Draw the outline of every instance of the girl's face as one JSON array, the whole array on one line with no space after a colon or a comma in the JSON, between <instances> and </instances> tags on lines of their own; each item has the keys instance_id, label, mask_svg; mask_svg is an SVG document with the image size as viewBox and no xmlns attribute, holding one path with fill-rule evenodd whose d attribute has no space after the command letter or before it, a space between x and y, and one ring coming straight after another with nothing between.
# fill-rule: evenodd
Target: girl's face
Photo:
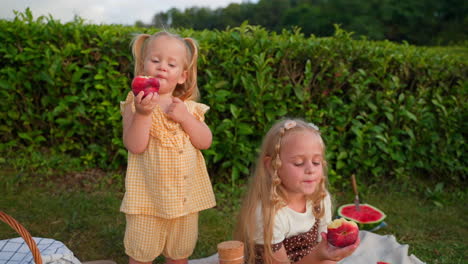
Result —
<instances>
[{"instance_id":1,"label":"girl's face","mask_svg":"<svg viewBox=\"0 0 468 264\"><path fill-rule=\"evenodd\" d=\"M281 180L282 185L288 194L288 197L292 199L303 199L307 195L313 194L316 190L319 184L324 177L323 166L323 151L321 143L317 135L310 131L297 131L284 136L280 151L281 166L278 171L278 174Z\"/></svg>"},{"instance_id":2,"label":"girl's face","mask_svg":"<svg viewBox=\"0 0 468 264\"><path fill-rule=\"evenodd\" d=\"M150 41L146 48L146 55L144 59L144 75L155 77L159 79L160 82L159 95L172 95L176 85L184 83L187 77L187 71L185 70L186 60L186 49L183 43L178 39L168 36L160 36Z\"/></svg>"}]
</instances>

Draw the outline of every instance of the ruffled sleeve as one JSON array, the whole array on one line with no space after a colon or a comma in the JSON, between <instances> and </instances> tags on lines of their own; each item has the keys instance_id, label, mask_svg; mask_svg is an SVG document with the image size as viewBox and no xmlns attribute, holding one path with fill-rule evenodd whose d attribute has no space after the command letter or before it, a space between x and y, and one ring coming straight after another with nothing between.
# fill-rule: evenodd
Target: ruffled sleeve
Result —
<instances>
[{"instance_id":1,"label":"ruffled sleeve","mask_svg":"<svg viewBox=\"0 0 468 264\"><path fill-rule=\"evenodd\" d=\"M189 112L193 114L198 120L204 122L205 118L205 114L210 108L210 107L204 104L193 101L186 101L186 104Z\"/></svg>"},{"instance_id":2,"label":"ruffled sleeve","mask_svg":"<svg viewBox=\"0 0 468 264\"><path fill-rule=\"evenodd\" d=\"M128 104L132 104L132 112L135 112L134 100L134 96L132 91L130 91L127 95L125 101L121 101L120 104L120 113L123 115L124 112L126 107Z\"/></svg>"},{"instance_id":3,"label":"ruffled sleeve","mask_svg":"<svg viewBox=\"0 0 468 264\"><path fill-rule=\"evenodd\" d=\"M281 213L281 209L275 216L273 230L273 234L271 243L276 244L282 242L287 236L290 231L289 228L289 222L287 216ZM255 243L261 245L265 244L263 231L264 225L264 220L263 215L261 211L261 206L258 206L256 212L256 225L257 223L256 233L254 239Z\"/></svg>"}]
</instances>

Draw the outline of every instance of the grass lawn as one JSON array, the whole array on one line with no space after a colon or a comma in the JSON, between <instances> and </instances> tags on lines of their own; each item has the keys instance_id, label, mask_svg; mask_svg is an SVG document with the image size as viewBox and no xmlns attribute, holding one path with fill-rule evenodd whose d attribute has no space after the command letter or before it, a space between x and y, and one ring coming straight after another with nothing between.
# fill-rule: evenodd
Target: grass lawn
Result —
<instances>
[{"instance_id":1,"label":"grass lawn","mask_svg":"<svg viewBox=\"0 0 468 264\"><path fill-rule=\"evenodd\" d=\"M63 242L82 261L102 259L112 259L119 263L127 263L122 243L125 225L125 217L118 209L123 195L122 184L122 175L107 173L100 171L89 171L85 173L74 173L61 176L47 177L40 175L24 176L13 170L6 168L0 168L0 209L12 216L26 227L33 236L52 238ZM455 190L429 191L425 189L418 190L389 183L384 185L361 188L362 200L379 208L386 213L388 226L376 232L383 235L393 234L401 244L409 244L409 251L425 262L453 264L460 263L468 263L468 215L466 191ZM199 242L192 258L206 257L216 252L216 246L219 242L231 239L231 234L234 223L234 216L239 199L224 192L218 192L218 207L201 212ZM354 201L351 187L343 190L335 190L333 194L337 205ZM18 237L17 233L6 224L0 222L0 239ZM154 263L160 263L162 259L157 259Z\"/></svg>"}]
</instances>

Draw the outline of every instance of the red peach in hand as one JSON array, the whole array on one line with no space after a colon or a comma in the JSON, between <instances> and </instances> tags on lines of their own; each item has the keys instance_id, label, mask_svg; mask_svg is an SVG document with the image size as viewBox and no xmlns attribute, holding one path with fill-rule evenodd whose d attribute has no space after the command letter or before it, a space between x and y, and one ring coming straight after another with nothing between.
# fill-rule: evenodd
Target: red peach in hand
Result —
<instances>
[{"instance_id":1,"label":"red peach in hand","mask_svg":"<svg viewBox=\"0 0 468 264\"><path fill-rule=\"evenodd\" d=\"M160 87L159 81L157 78L146 76L139 75L134 78L131 85L132 86L132 90L135 96L142 91L144 92L144 97L150 93L157 93L159 90L159 85Z\"/></svg>"},{"instance_id":2,"label":"red peach in hand","mask_svg":"<svg viewBox=\"0 0 468 264\"><path fill-rule=\"evenodd\" d=\"M359 229L356 223L352 221L349 221L343 218L339 218L331 222L327 227L327 241L332 245L336 247L345 247L351 245L355 243L358 237L359 233Z\"/></svg>"}]
</instances>

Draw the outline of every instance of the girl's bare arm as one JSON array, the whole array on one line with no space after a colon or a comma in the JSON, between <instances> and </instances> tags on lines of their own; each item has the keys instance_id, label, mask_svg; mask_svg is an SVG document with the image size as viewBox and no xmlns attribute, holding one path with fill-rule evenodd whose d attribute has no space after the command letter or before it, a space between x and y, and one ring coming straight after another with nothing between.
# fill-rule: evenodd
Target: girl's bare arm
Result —
<instances>
[{"instance_id":1,"label":"girl's bare arm","mask_svg":"<svg viewBox=\"0 0 468 264\"><path fill-rule=\"evenodd\" d=\"M146 149L149 141L150 131L152 123L152 111L156 105L159 98L156 94L149 95L143 98L143 91L135 97L135 105L136 111L132 112L132 104L125 105L123 116L123 142L126 148L132 153L136 154L143 153Z\"/></svg>"}]
</instances>

